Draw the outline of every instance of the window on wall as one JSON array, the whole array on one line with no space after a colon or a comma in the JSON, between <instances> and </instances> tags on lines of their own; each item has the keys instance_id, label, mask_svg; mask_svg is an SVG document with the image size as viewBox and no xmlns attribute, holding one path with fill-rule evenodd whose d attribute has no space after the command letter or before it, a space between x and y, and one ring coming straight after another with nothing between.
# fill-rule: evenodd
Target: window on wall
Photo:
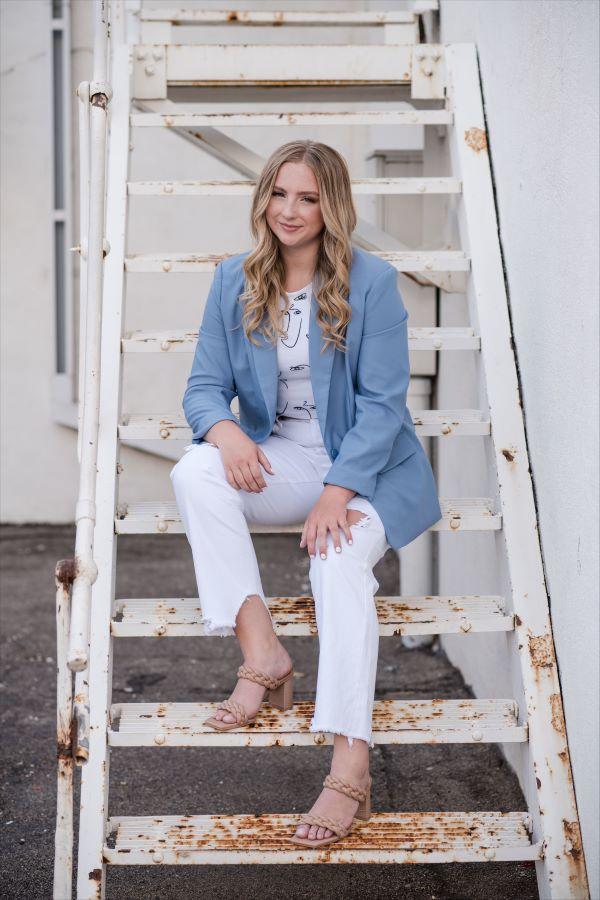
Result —
<instances>
[{"instance_id":1,"label":"window on wall","mask_svg":"<svg viewBox=\"0 0 600 900\"><path fill-rule=\"evenodd\" d=\"M70 0L52 0L51 7L51 135L53 151L52 179L53 211L52 219L53 267L52 285L55 315L55 374L69 379L73 371L72 264L71 237L70 143L71 105L70 76ZM63 384L61 392L63 402L67 399L66 384Z\"/></svg>"}]
</instances>

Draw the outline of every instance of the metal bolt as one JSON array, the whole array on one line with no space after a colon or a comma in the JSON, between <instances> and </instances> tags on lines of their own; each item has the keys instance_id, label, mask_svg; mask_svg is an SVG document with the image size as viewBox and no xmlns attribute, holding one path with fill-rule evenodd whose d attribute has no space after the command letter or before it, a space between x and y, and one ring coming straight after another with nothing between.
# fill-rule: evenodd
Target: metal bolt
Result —
<instances>
[{"instance_id":1,"label":"metal bolt","mask_svg":"<svg viewBox=\"0 0 600 900\"><path fill-rule=\"evenodd\" d=\"M496 850L493 848L487 848L485 851L484 855L486 859L490 860L495 858L496 854Z\"/></svg>"},{"instance_id":2,"label":"metal bolt","mask_svg":"<svg viewBox=\"0 0 600 900\"><path fill-rule=\"evenodd\" d=\"M155 635L160 636L164 635L166 632L166 625L163 623L159 623L154 630Z\"/></svg>"},{"instance_id":3,"label":"metal bolt","mask_svg":"<svg viewBox=\"0 0 600 900\"><path fill-rule=\"evenodd\" d=\"M171 346L171 342L167 340L161 342L161 350L163 351L167 351L169 350Z\"/></svg>"},{"instance_id":4,"label":"metal bolt","mask_svg":"<svg viewBox=\"0 0 600 900\"><path fill-rule=\"evenodd\" d=\"M420 50L415 52L415 56L417 60L421 60L425 58L425 55L423 51Z\"/></svg>"},{"instance_id":5,"label":"metal bolt","mask_svg":"<svg viewBox=\"0 0 600 900\"><path fill-rule=\"evenodd\" d=\"M473 729L471 734L473 741L477 741L478 742L482 740L483 738L483 734L481 730L479 729Z\"/></svg>"},{"instance_id":6,"label":"metal bolt","mask_svg":"<svg viewBox=\"0 0 600 900\"><path fill-rule=\"evenodd\" d=\"M463 619L460 626L461 630L466 633L471 630L472 626L472 624L469 620L465 619Z\"/></svg>"},{"instance_id":7,"label":"metal bolt","mask_svg":"<svg viewBox=\"0 0 600 900\"><path fill-rule=\"evenodd\" d=\"M164 192L167 193L173 193L173 185L171 184L165 184L163 188Z\"/></svg>"},{"instance_id":8,"label":"metal bolt","mask_svg":"<svg viewBox=\"0 0 600 900\"><path fill-rule=\"evenodd\" d=\"M152 852L151 857L153 861L153 862L158 863L162 862L164 857L162 852L157 850L156 850Z\"/></svg>"},{"instance_id":9,"label":"metal bolt","mask_svg":"<svg viewBox=\"0 0 600 900\"><path fill-rule=\"evenodd\" d=\"M452 430L450 426L446 424L444 424L441 429L442 433L445 434L449 434L451 431Z\"/></svg>"},{"instance_id":10,"label":"metal bolt","mask_svg":"<svg viewBox=\"0 0 600 900\"><path fill-rule=\"evenodd\" d=\"M157 733L154 738L154 742L158 745L163 745L165 742L165 735L161 733Z\"/></svg>"},{"instance_id":11,"label":"metal bolt","mask_svg":"<svg viewBox=\"0 0 600 900\"><path fill-rule=\"evenodd\" d=\"M162 265L162 267L163 271L168 272L172 269L172 265L170 261L164 261Z\"/></svg>"},{"instance_id":12,"label":"metal bolt","mask_svg":"<svg viewBox=\"0 0 600 900\"><path fill-rule=\"evenodd\" d=\"M160 437L164 439L168 438L170 435L170 430L166 428L161 428L159 434L160 432Z\"/></svg>"},{"instance_id":13,"label":"metal bolt","mask_svg":"<svg viewBox=\"0 0 600 900\"><path fill-rule=\"evenodd\" d=\"M141 48L137 50L136 58L141 61L147 58L147 53Z\"/></svg>"},{"instance_id":14,"label":"metal bolt","mask_svg":"<svg viewBox=\"0 0 600 900\"><path fill-rule=\"evenodd\" d=\"M433 70L430 68L425 68L427 69L423 69L423 74L428 77L431 77L433 73Z\"/></svg>"},{"instance_id":15,"label":"metal bolt","mask_svg":"<svg viewBox=\"0 0 600 900\"><path fill-rule=\"evenodd\" d=\"M455 530L460 528L460 524L461 522L460 517L452 517L450 521L450 528L454 530Z\"/></svg>"},{"instance_id":16,"label":"metal bolt","mask_svg":"<svg viewBox=\"0 0 600 900\"><path fill-rule=\"evenodd\" d=\"M433 341L433 347L438 350L442 348L443 343L441 339L439 338L434 338Z\"/></svg>"},{"instance_id":17,"label":"metal bolt","mask_svg":"<svg viewBox=\"0 0 600 900\"><path fill-rule=\"evenodd\" d=\"M159 520L157 524L157 529L158 531L163 533L167 531L168 529L168 523L163 520Z\"/></svg>"},{"instance_id":18,"label":"metal bolt","mask_svg":"<svg viewBox=\"0 0 600 900\"><path fill-rule=\"evenodd\" d=\"M155 68L153 64L147 64L145 67L145 72L147 76L153 76L155 73Z\"/></svg>"},{"instance_id":19,"label":"metal bolt","mask_svg":"<svg viewBox=\"0 0 600 900\"><path fill-rule=\"evenodd\" d=\"M159 49L155 49L152 54L154 59L157 61L159 61L163 59L163 54L161 50Z\"/></svg>"},{"instance_id":20,"label":"metal bolt","mask_svg":"<svg viewBox=\"0 0 600 900\"><path fill-rule=\"evenodd\" d=\"M173 125L174 120L172 116L165 116L164 121L165 125L169 126Z\"/></svg>"}]
</instances>

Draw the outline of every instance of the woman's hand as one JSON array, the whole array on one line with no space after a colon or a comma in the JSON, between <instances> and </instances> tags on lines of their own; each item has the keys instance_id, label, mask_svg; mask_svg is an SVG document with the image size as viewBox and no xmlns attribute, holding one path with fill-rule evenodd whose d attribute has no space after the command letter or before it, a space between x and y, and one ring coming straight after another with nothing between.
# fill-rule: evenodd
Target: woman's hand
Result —
<instances>
[{"instance_id":1,"label":"woman's hand","mask_svg":"<svg viewBox=\"0 0 600 900\"><path fill-rule=\"evenodd\" d=\"M300 547L307 545L310 556L314 557L315 553L319 551L322 558L326 558L328 530L331 532L336 552L341 552L340 529L342 529L349 544L353 544L350 528L347 521L347 503L357 492L337 485L327 484L318 500L311 510L305 522L300 543Z\"/></svg>"},{"instance_id":2,"label":"woman's hand","mask_svg":"<svg viewBox=\"0 0 600 900\"><path fill-rule=\"evenodd\" d=\"M261 464L269 474L274 474L269 460L258 444L251 440L237 424L229 420L223 420L211 427L204 437L205 441L209 436L215 441L213 445L218 447L225 470L228 483L237 490L259 493L267 486L260 468Z\"/></svg>"}]
</instances>

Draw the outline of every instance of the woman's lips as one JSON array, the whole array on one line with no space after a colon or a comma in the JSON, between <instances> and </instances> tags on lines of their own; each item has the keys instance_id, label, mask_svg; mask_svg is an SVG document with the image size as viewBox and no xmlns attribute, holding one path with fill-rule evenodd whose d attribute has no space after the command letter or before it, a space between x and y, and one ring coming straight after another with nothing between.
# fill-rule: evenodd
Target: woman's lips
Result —
<instances>
[{"instance_id":1,"label":"woman's lips","mask_svg":"<svg viewBox=\"0 0 600 900\"><path fill-rule=\"evenodd\" d=\"M284 223L280 223L283 228L287 231L293 232L298 230L301 226L300 225L296 226L289 226Z\"/></svg>"}]
</instances>

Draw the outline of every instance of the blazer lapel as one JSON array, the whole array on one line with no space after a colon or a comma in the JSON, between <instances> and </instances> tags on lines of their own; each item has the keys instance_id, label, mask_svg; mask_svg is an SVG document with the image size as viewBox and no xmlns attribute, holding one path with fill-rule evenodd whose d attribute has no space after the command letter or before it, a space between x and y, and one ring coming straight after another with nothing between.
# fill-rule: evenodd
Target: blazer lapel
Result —
<instances>
[{"instance_id":1,"label":"blazer lapel","mask_svg":"<svg viewBox=\"0 0 600 900\"><path fill-rule=\"evenodd\" d=\"M322 352L322 332L317 320L318 303L313 290L311 294L309 325L309 356L310 374L317 412L322 434L324 434L327 415L331 374L335 348L331 344ZM277 346L268 341L261 332L256 331L253 336L260 342L258 346L249 341L256 372L269 417L271 429L275 420L278 382Z\"/></svg>"}]
</instances>

